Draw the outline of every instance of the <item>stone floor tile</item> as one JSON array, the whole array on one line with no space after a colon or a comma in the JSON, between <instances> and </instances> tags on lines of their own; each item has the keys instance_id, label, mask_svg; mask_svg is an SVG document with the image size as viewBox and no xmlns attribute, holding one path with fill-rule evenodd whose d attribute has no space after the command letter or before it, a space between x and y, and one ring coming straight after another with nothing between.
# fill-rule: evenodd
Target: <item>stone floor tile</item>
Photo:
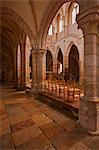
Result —
<instances>
[{"instance_id":1,"label":"stone floor tile","mask_svg":"<svg viewBox=\"0 0 99 150\"><path fill-rule=\"evenodd\" d=\"M26 110L32 109L36 109L38 108L34 105L33 104L32 102L28 102L24 103L20 103L21 106Z\"/></svg>"},{"instance_id":2,"label":"stone floor tile","mask_svg":"<svg viewBox=\"0 0 99 150\"><path fill-rule=\"evenodd\" d=\"M18 103L22 104L25 103L30 102L30 98L29 100L28 97L19 97L21 98L17 98Z\"/></svg>"},{"instance_id":3,"label":"stone floor tile","mask_svg":"<svg viewBox=\"0 0 99 150\"><path fill-rule=\"evenodd\" d=\"M32 119L38 126L42 126L50 122L51 122L53 121L44 114L35 114L37 115L33 115Z\"/></svg>"},{"instance_id":4,"label":"stone floor tile","mask_svg":"<svg viewBox=\"0 0 99 150\"><path fill-rule=\"evenodd\" d=\"M47 105L43 103L40 107L39 105L39 108L43 113L45 109L49 107Z\"/></svg>"},{"instance_id":5,"label":"stone floor tile","mask_svg":"<svg viewBox=\"0 0 99 150\"><path fill-rule=\"evenodd\" d=\"M53 120L57 121L55 122L61 122L59 121L63 122L65 120L71 120L69 119L65 116L58 112L47 106L42 106L41 105L40 110Z\"/></svg>"},{"instance_id":6,"label":"stone floor tile","mask_svg":"<svg viewBox=\"0 0 99 150\"><path fill-rule=\"evenodd\" d=\"M32 143L33 143L33 147L34 149L43 150L56 150L54 148L48 139L43 135L40 135L35 138L33 138Z\"/></svg>"},{"instance_id":7,"label":"stone floor tile","mask_svg":"<svg viewBox=\"0 0 99 150\"><path fill-rule=\"evenodd\" d=\"M1 136L11 133L11 132L10 128L5 129L3 130L4 129L0 130L0 136Z\"/></svg>"},{"instance_id":8,"label":"stone floor tile","mask_svg":"<svg viewBox=\"0 0 99 150\"><path fill-rule=\"evenodd\" d=\"M75 128L74 128L70 131L70 135L72 135L72 136L80 141L82 141L89 136L85 131L83 131L85 130L80 127L76 125ZM84 143L84 142L83 141L83 143Z\"/></svg>"},{"instance_id":9,"label":"stone floor tile","mask_svg":"<svg viewBox=\"0 0 99 150\"><path fill-rule=\"evenodd\" d=\"M0 98L0 109L3 104L2 100Z\"/></svg>"},{"instance_id":10,"label":"stone floor tile","mask_svg":"<svg viewBox=\"0 0 99 150\"><path fill-rule=\"evenodd\" d=\"M25 112L19 115L9 116L9 121L11 126L19 122L21 122L29 119L29 117L27 113Z\"/></svg>"},{"instance_id":11,"label":"stone floor tile","mask_svg":"<svg viewBox=\"0 0 99 150\"><path fill-rule=\"evenodd\" d=\"M41 134L42 133L38 127L34 125L35 126L28 127L19 131L12 133L12 135L14 142L15 145L19 145L30 140L35 137Z\"/></svg>"},{"instance_id":12,"label":"stone floor tile","mask_svg":"<svg viewBox=\"0 0 99 150\"><path fill-rule=\"evenodd\" d=\"M0 114L4 112L5 112L5 108L3 104L4 103L0 104Z\"/></svg>"},{"instance_id":13,"label":"stone floor tile","mask_svg":"<svg viewBox=\"0 0 99 150\"><path fill-rule=\"evenodd\" d=\"M7 119L2 119L0 123L0 130L8 129L10 127L9 120Z\"/></svg>"},{"instance_id":14,"label":"stone floor tile","mask_svg":"<svg viewBox=\"0 0 99 150\"><path fill-rule=\"evenodd\" d=\"M1 150L15 150L15 149L12 138L11 134L6 134L8 135L1 136L0 139L0 146Z\"/></svg>"},{"instance_id":15,"label":"stone floor tile","mask_svg":"<svg viewBox=\"0 0 99 150\"><path fill-rule=\"evenodd\" d=\"M6 112L2 114L0 114L0 122L2 122L2 120L6 120L8 118Z\"/></svg>"},{"instance_id":16,"label":"stone floor tile","mask_svg":"<svg viewBox=\"0 0 99 150\"><path fill-rule=\"evenodd\" d=\"M40 127L41 131L42 129L43 134L47 136L49 138L53 136L59 132L60 132L64 129L62 128L55 122L51 122L45 125Z\"/></svg>"},{"instance_id":17,"label":"stone floor tile","mask_svg":"<svg viewBox=\"0 0 99 150\"><path fill-rule=\"evenodd\" d=\"M69 131L72 131L76 126L75 122L68 120L64 121L60 121L60 123L58 120L58 124L59 124L65 129Z\"/></svg>"},{"instance_id":18,"label":"stone floor tile","mask_svg":"<svg viewBox=\"0 0 99 150\"><path fill-rule=\"evenodd\" d=\"M92 141L93 137L92 136L88 134L88 135L80 139L81 142L86 145L89 146Z\"/></svg>"},{"instance_id":19,"label":"stone floor tile","mask_svg":"<svg viewBox=\"0 0 99 150\"><path fill-rule=\"evenodd\" d=\"M15 103L17 104L12 104L6 105L6 107L7 115L10 116L17 115L25 112L23 108L21 107L19 103Z\"/></svg>"},{"instance_id":20,"label":"stone floor tile","mask_svg":"<svg viewBox=\"0 0 99 150\"><path fill-rule=\"evenodd\" d=\"M76 139L71 136L70 136L68 131L63 130L63 131L60 132L50 138L51 142L56 148L56 149L60 149L61 150L62 149L67 150L71 147L76 143L78 142L77 139Z\"/></svg>"},{"instance_id":21,"label":"stone floor tile","mask_svg":"<svg viewBox=\"0 0 99 150\"><path fill-rule=\"evenodd\" d=\"M34 106L30 105L32 106L29 106L25 104L24 107L22 104L22 106L27 113L31 116L37 114L37 113L41 113L39 109L38 109Z\"/></svg>"},{"instance_id":22,"label":"stone floor tile","mask_svg":"<svg viewBox=\"0 0 99 150\"><path fill-rule=\"evenodd\" d=\"M29 141L27 141L19 145L16 145L16 150L35 150L33 149L33 145L30 139Z\"/></svg>"},{"instance_id":23,"label":"stone floor tile","mask_svg":"<svg viewBox=\"0 0 99 150\"><path fill-rule=\"evenodd\" d=\"M37 100L33 97L31 97L32 103L34 106L39 107L43 105L43 103L42 102Z\"/></svg>"},{"instance_id":24,"label":"stone floor tile","mask_svg":"<svg viewBox=\"0 0 99 150\"><path fill-rule=\"evenodd\" d=\"M91 150L91 149L87 147L87 146L80 142L76 143L75 146L74 144L72 148L69 149L71 150ZM94 150L96 150L95 148ZM98 148L99 148L99 147L98 146Z\"/></svg>"},{"instance_id":25,"label":"stone floor tile","mask_svg":"<svg viewBox=\"0 0 99 150\"><path fill-rule=\"evenodd\" d=\"M93 136L92 139L88 140L90 141L85 144L92 150L99 150L99 136L95 136L97 137Z\"/></svg>"},{"instance_id":26,"label":"stone floor tile","mask_svg":"<svg viewBox=\"0 0 99 150\"><path fill-rule=\"evenodd\" d=\"M57 112L53 110L49 107L48 106L46 107L40 108L42 109L42 113L43 112L49 117L54 120L55 120L56 115L57 117Z\"/></svg>"},{"instance_id":27,"label":"stone floor tile","mask_svg":"<svg viewBox=\"0 0 99 150\"><path fill-rule=\"evenodd\" d=\"M3 103L5 106L10 104L14 104L18 103L17 98L13 98L13 96L11 97L10 95L10 97L3 99Z\"/></svg>"},{"instance_id":28,"label":"stone floor tile","mask_svg":"<svg viewBox=\"0 0 99 150\"><path fill-rule=\"evenodd\" d=\"M40 134L40 135L27 142L24 143L16 147L17 150L27 149L28 150L28 149L31 150L56 150L54 148L48 140L44 135Z\"/></svg>"},{"instance_id":29,"label":"stone floor tile","mask_svg":"<svg viewBox=\"0 0 99 150\"><path fill-rule=\"evenodd\" d=\"M33 126L35 123L31 120L33 119L31 119L23 121L11 126L11 131L14 132L21 130L30 126Z\"/></svg>"}]
</instances>

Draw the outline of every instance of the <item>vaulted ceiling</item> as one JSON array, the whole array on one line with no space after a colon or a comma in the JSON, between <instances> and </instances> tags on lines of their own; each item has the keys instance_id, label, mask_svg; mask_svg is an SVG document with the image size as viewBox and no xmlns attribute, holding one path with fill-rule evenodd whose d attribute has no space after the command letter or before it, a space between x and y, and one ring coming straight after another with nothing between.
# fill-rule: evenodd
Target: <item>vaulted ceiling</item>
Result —
<instances>
[{"instance_id":1,"label":"vaulted ceiling","mask_svg":"<svg viewBox=\"0 0 99 150\"><path fill-rule=\"evenodd\" d=\"M39 45L39 47L42 47L44 40L46 37L49 26L55 15L63 3L70 1L78 1L76 0L1 0L0 3L1 4L0 9L1 12L0 13L1 17L0 22L1 26L0 31L1 35L0 39L1 39L1 46L0 54L2 54L1 58L5 57L6 51L11 59L13 59L15 49L16 49L18 44L21 40L22 36L22 34L24 34L28 35L31 41L32 45L40 44ZM79 0L82 1L84 0Z\"/></svg>"},{"instance_id":2,"label":"vaulted ceiling","mask_svg":"<svg viewBox=\"0 0 99 150\"><path fill-rule=\"evenodd\" d=\"M28 35L30 37L32 44L33 46L33 44L37 42L37 38L40 39L42 38L42 34L39 33L44 33L44 29L46 31L45 35L47 31L50 23L55 14L58 9L54 11L54 9L56 6L60 7L62 3L69 0L63 0L61 3L57 0L1 0L0 5L1 3L0 16L1 17L0 22L1 26L0 31L1 35L0 37L1 43L0 48L1 46L0 52L1 60L7 60L8 57L8 60L13 61L15 50L17 49L18 43L20 43L22 36L23 33ZM49 18L52 12L53 12L52 18L50 20ZM47 26L46 30L45 29L45 25L47 25L46 28ZM49 24L45 24L48 22L49 22ZM36 42L35 41L36 39Z\"/></svg>"}]
</instances>

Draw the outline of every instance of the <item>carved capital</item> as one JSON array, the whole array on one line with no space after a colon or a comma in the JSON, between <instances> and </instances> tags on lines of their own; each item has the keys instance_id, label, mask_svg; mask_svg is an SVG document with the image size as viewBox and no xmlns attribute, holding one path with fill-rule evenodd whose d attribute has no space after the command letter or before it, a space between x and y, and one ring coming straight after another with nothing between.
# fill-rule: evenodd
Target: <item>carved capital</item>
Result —
<instances>
[{"instance_id":1,"label":"carved capital","mask_svg":"<svg viewBox=\"0 0 99 150\"><path fill-rule=\"evenodd\" d=\"M46 49L42 49L36 50L32 49L31 51L33 55L40 56L44 56L42 55L46 54Z\"/></svg>"},{"instance_id":2,"label":"carved capital","mask_svg":"<svg viewBox=\"0 0 99 150\"><path fill-rule=\"evenodd\" d=\"M77 16L77 21L80 29L81 28L84 32L84 34L93 33L97 33L97 26L99 23L99 5L95 5L90 7L89 7L84 11L80 12Z\"/></svg>"}]
</instances>

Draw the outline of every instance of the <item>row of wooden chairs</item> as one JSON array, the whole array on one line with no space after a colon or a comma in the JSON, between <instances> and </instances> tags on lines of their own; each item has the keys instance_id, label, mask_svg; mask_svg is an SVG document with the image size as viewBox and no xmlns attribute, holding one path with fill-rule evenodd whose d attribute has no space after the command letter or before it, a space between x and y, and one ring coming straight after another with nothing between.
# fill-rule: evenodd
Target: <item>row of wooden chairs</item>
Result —
<instances>
[{"instance_id":1,"label":"row of wooden chairs","mask_svg":"<svg viewBox=\"0 0 99 150\"><path fill-rule=\"evenodd\" d=\"M62 98L68 100L66 101L71 101L71 99L73 103L75 99L76 98L80 99L80 93L81 95L80 90L81 89L76 87L76 82L74 81L67 81L67 83L64 81L57 81L59 80L53 81L47 81L49 80L45 81L44 87L43 91L47 94L52 95L56 97Z\"/></svg>"}]
</instances>

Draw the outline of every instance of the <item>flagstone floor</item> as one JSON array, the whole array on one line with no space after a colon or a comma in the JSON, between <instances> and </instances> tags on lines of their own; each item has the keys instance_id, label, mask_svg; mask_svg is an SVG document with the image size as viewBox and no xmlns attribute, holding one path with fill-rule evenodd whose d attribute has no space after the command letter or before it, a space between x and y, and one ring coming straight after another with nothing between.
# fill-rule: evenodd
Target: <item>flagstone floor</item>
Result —
<instances>
[{"instance_id":1,"label":"flagstone floor","mask_svg":"<svg viewBox=\"0 0 99 150\"><path fill-rule=\"evenodd\" d=\"M28 97L28 96L24 91L22 92L18 92L10 87L4 86L2 86L0 90L0 146L1 150L54 150L99 150L99 136L91 136L83 131L77 124L76 122L67 117L53 109L41 102L36 100L34 97Z\"/></svg>"}]
</instances>

